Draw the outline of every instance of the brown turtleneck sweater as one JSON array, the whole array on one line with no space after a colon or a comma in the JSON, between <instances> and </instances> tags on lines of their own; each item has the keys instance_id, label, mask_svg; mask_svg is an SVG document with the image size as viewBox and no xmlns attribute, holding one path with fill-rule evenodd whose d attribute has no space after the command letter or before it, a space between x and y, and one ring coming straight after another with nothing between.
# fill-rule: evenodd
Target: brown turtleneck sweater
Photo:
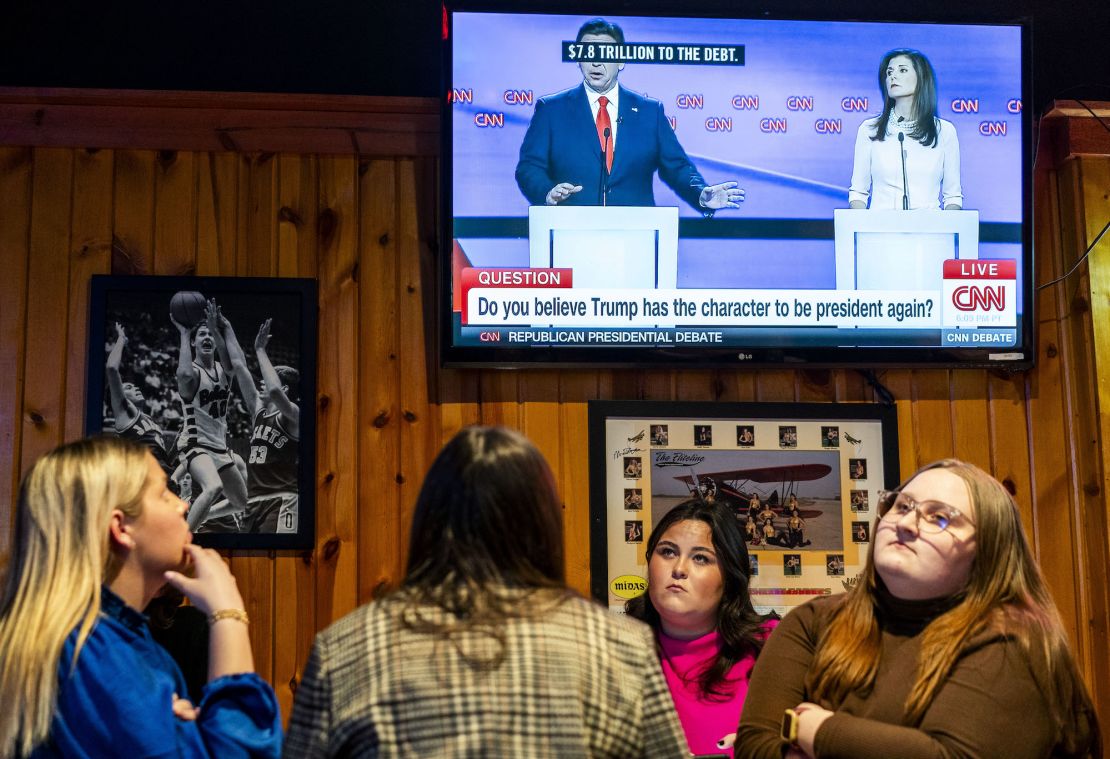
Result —
<instances>
[{"instance_id":1,"label":"brown turtleneck sweater","mask_svg":"<svg viewBox=\"0 0 1110 759\"><path fill-rule=\"evenodd\" d=\"M950 676L937 692L918 727L905 726L904 705L915 678L922 632L929 622L952 606L944 601L905 602L884 593L877 610L883 631L879 667L874 688L869 694L852 694L841 704L822 704L835 712L817 731L814 748L817 759L850 758L857 759L912 759L928 757L1004 757L1008 759L1041 759L1056 755L1053 725L1044 699L1035 682L1028 659L1016 642L997 634L977 639L958 659ZM783 710L813 699L803 685L819 639L842 596L818 598L788 614L766 643L753 671L737 737L735 756L747 759L782 759L785 747L778 736Z\"/></svg>"}]
</instances>

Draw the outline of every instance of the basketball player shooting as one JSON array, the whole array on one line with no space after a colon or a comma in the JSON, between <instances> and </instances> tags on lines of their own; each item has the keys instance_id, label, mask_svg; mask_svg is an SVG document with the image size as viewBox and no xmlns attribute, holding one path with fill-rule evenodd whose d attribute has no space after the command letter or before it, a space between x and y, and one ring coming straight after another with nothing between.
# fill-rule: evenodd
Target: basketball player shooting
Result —
<instances>
[{"instance_id":1,"label":"basketball player shooting","mask_svg":"<svg viewBox=\"0 0 1110 759\"><path fill-rule=\"evenodd\" d=\"M171 311L170 318L179 331L179 353L176 379L185 414L182 445L189 472L200 493L193 501L188 517L190 529L195 530L204 523L214 500L222 489L229 503L231 513L237 515L245 512L247 505L247 490L245 478L227 444L227 412L230 395L230 363L220 322L222 318L214 301L208 300L205 311L206 319L192 330L177 320Z\"/></svg>"}]
</instances>

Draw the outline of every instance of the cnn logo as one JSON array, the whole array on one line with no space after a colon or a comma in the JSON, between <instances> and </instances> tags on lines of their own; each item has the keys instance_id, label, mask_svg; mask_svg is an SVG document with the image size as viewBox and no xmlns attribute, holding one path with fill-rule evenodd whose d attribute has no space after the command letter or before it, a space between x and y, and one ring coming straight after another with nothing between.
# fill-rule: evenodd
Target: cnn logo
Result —
<instances>
[{"instance_id":1,"label":"cnn logo","mask_svg":"<svg viewBox=\"0 0 1110 759\"><path fill-rule=\"evenodd\" d=\"M964 285L954 289L952 293L952 303L955 308L961 311L1005 311L1005 288L1001 285Z\"/></svg>"}]
</instances>

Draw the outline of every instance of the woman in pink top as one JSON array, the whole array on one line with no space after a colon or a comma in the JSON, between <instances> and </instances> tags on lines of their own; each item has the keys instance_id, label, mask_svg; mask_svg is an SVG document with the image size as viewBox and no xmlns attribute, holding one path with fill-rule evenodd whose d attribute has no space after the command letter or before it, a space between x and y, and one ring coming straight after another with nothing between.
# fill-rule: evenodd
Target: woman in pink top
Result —
<instances>
[{"instance_id":1,"label":"woman in pink top","mask_svg":"<svg viewBox=\"0 0 1110 759\"><path fill-rule=\"evenodd\" d=\"M689 499L672 508L654 528L645 550L648 558L648 592L626 603L627 613L650 624L656 632L662 667L691 751L694 755L730 753L747 689L749 675L764 641L777 622L777 618L764 619L753 610L749 594L749 559L743 534L731 510L723 504Z\"/></svg>"}]
</instances>

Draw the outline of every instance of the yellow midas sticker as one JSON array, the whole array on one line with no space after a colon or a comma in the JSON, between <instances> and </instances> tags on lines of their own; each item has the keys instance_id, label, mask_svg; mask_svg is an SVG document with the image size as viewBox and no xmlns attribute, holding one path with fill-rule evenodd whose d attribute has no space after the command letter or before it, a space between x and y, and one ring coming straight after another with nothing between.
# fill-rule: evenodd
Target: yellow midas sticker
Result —
<instances>
[{"instance_id":1,"label":"yellow midas sticker","mask_svg":"<svg viewBox=\"0 0 1110 759\"><path fill-rule=\"evenodd\" d=\"M647 588L647 582L644 578L634 575L622 575L612 580L609 587L612 594L620 598L626 599L631 599L643 594Z\"/></svg>"}]
</instances>

